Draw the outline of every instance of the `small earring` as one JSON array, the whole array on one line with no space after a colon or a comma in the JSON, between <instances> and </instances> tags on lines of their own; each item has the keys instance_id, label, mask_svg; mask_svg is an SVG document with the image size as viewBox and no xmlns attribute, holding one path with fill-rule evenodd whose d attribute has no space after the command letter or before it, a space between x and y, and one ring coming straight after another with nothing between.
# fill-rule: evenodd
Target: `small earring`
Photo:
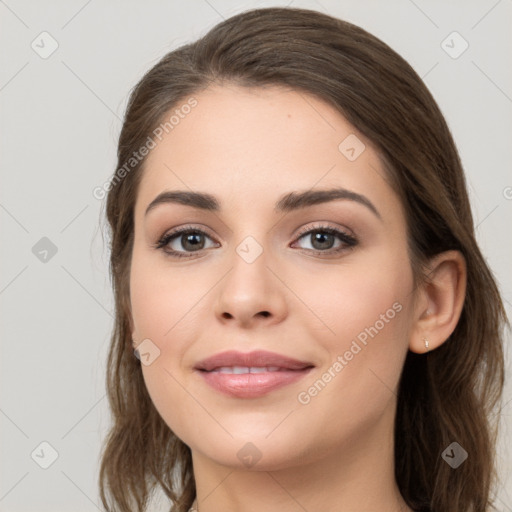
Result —
<instances>
[{"instance_id":1,"label":"small earring","mask_svg":"<svg viewBox=\"0 0 512 512\"><path fill-rule=\"evenodd\" d=\"M429 346L429 341L425 338L423 338L423 340L425 344L426 352L429 352L430 351Z\"/></svg>"}]
</instances>

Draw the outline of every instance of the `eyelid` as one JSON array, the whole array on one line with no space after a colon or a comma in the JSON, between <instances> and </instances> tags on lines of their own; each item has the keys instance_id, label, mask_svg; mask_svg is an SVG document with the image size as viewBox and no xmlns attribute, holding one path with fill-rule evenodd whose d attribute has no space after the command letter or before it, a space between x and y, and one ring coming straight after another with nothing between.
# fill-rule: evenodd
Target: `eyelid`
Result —
<instances>
[{"instance_id":1,"label":"eyelid","mask_svg":"<svg viewBox=\"0 0 512 512\"><path fill-rule=\"evenodd\" d=\"M186 224L172 229L167 231L159 237L159 241L165 238L171 237L187 232L192 231L207 235L207 236L216 241L217 241L217 237L213 235L207 227L201 224Z\"/></svg>"},{"instance_id":2,"label":"eyelid","mask_svg":"<svg viewBox=\"0 0 512 512\"><path fill-rule=\"evenodd\" d=\"M352 230L348 228L333 224L328 221L315 221L314 225L308 224L299 229L299 230L295 237L297 239L310 232L316 230L331 229L342 233L350 237L355 238L356 237Z\"/></svg>"},{"instance_id":3,"label":"eyelid","mask_svg":"<svg viewBox=\"0 0 512 512\"><path fill-rule=\"evenodd\" d=\"M168 244L171 239L175 239L179 237L179 235L190 232L198 233L206 235L217 243L219 243L214 235L213 236L207 228L201 225L188 224L170 230L161 235L155 244L151 244L156 248L161 248L161 244L164 242Z\"/></svg>"}]
</instances>

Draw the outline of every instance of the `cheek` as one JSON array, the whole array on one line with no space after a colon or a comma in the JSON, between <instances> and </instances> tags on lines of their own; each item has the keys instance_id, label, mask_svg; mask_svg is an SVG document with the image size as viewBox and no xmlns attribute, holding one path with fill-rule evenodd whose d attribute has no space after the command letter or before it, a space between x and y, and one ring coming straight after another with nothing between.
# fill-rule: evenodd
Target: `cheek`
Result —
<instances>
[{"instance_id":1,"label":"cheek","mask_svg":"<svg viewBox=\"0 0 512 512\"><path fill-rule=\"evenodd\" d=\"M401 351L402 346L399 334L404 332L404 322L408 317L405 310L411 298L412 276L408 259L396 251L381 252L378 256L372 254L346 265L340 265L338 269L329 268L311 278L295 280L294 289L308 306L313 315L309 315L313 322L319 323L326 335L322 337L327 349L332 354L349 348L350 341L358 337L364 343L365 339L380 339L379 347L389 351L388 340L395 339Z\"/></svg>"},{"instance_id":2,"label":"cheek","mask_svg":"<svg viewBox=\"0 0 512 512\"><path fill-rule=\"evenodd\" d=\"M190 335L191 324L190 319L194 317L196 308L200 305L201 295L204 295L204 289L198 289L191 280L191 273L185 272L169 271L160 259L134 251L130 277L130 296L136 334L140 339L150 338L163 350L172 341L174 351L179 349L179 340L184 338L181 334L185 328Z\"/></svg>"},{"instance_id":3,"label":"cheek","mask_svg":"<svg viewBox=\"0 0 512 512\"><path fill-rule=\"evenodd\" d=\"M299 292L315 314L314 322L322 321L324 335L317 335L317 343L322 345L326 356L322 371L304 384L299 402L305 405L311 415L318 418L318 425L328 424L333 426L333 436L340 421L346 422L347 428L356 428L367 421L369 425L383 413L394 393L407 351L410 313L412 304L412 274L407 257L391 253L382 255L371 263L362 260L360 265L340 267L339 272L329 272L329 278L317 282L326 282L325 286L312 289L304 286ZM336 422L329 421L329 417L324 417L327 410L331 420L336 417Z\"/></svg>"},{"instance_id":4,"label":"cheek","mask_svg":"<svg viewBox=\"0 0 512 512\"><path fill-rule=\"evenodd\" d=\"M186 391L187 383L183 378L183 369L181 365L191 340L200 337L203 324L203 316L208 313L205 309L205 301L200 301L205 294L205 288L198 288L191 273L166 270L166 266L134 250L130 275L130 295L136 338L138 342L148 339L157 347L156 351L158 355L147 365L141 364L141 369L148 392L155 407L161 416L178 437L185 436L195 411L190 396ZM212 283L206 290L213 286L215 276L212 276ZM203 283L208 276L203 276Z\"/></svg>"}]
</instances>

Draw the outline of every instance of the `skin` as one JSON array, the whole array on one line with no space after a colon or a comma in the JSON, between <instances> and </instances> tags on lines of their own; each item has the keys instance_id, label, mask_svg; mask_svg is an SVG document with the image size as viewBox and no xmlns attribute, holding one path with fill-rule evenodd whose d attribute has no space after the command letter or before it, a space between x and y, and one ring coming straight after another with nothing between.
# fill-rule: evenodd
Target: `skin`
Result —
<instances>
[{"instance_id":1,"label":"skin","mask_svg":"<svg viewBox=\"0 0 512 512\"><path fill-rule=\"evenodd\" d=\"M412 510L401 499L394 477L393 436L397 386L407 351L425 352L424 337L433 351L449 337L459 319L465 288L465 266L460 254L452 251L439 255L430 264L430 282L415 289L407 248L406 221L399 199L388 183L375 147L332 107L311 95L277 87L251 89L227 85L211 87L194 96L199 103L148 155L135 206L135 235L130 276L133 338L138 343L148 338L161 352L151 364L141 366L146 386L157 410L173 432L191 448L200 512L337 510L343 512ZM192 367L202 359L229 349L244 351L264 349L311 362L316 366L306 378L256 399L229 398L208 386ZM275 201L288 192L335 187L345 188L367 197L379 211L380 218L364 205L346 198L282 214L273 211ZM298 402L298 394L308 390L367 327L372 326L397 302L402 308L346 365L306 404ZM298 239L299 228L316 228L321 223L356 235L359 244L326 258L308 234ZM190 190L214 194L221 204L221 212L206 212L182 204L162 204L145 214L147 206L163 190ZM194 253L179 236L169 246L190 256L173 259L153 245L174 228L191 224L207 232L204 249ZM367 146L355 161L349 161L337 147L351 133ZM235 251L247 236L253 236L264 252L250 264ZM250 441L261 458L251 468L236 455ZM334 236L334 248L343 244Z\"/></svg>"}]
</instances>

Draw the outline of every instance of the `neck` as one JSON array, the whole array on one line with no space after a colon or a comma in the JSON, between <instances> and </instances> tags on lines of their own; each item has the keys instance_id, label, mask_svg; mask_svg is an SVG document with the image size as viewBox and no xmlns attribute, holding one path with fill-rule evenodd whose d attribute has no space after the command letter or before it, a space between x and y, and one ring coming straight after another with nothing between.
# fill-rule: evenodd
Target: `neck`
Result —
<instances>
[{"instance_id":1,"label":"neck","mask_svg":"<svg viewBox=\"0 0 512 512\"><path fill-rule=\"evenodd\" d=\"M197 494L196 509L200 512L258 512L262 510L269 512L291 512L317 510L335 510L339 512L365 512L369 510L378 510L384 512L412 512L400 495L394 476L394 448L392 442L382 442L393 438L393 422L384 417L366 433L360 431L336 450L330 447L326 453L304 464L273 470L250 470L223 466L192 450L192 455Z\"/></svg>"}]
</instances>

